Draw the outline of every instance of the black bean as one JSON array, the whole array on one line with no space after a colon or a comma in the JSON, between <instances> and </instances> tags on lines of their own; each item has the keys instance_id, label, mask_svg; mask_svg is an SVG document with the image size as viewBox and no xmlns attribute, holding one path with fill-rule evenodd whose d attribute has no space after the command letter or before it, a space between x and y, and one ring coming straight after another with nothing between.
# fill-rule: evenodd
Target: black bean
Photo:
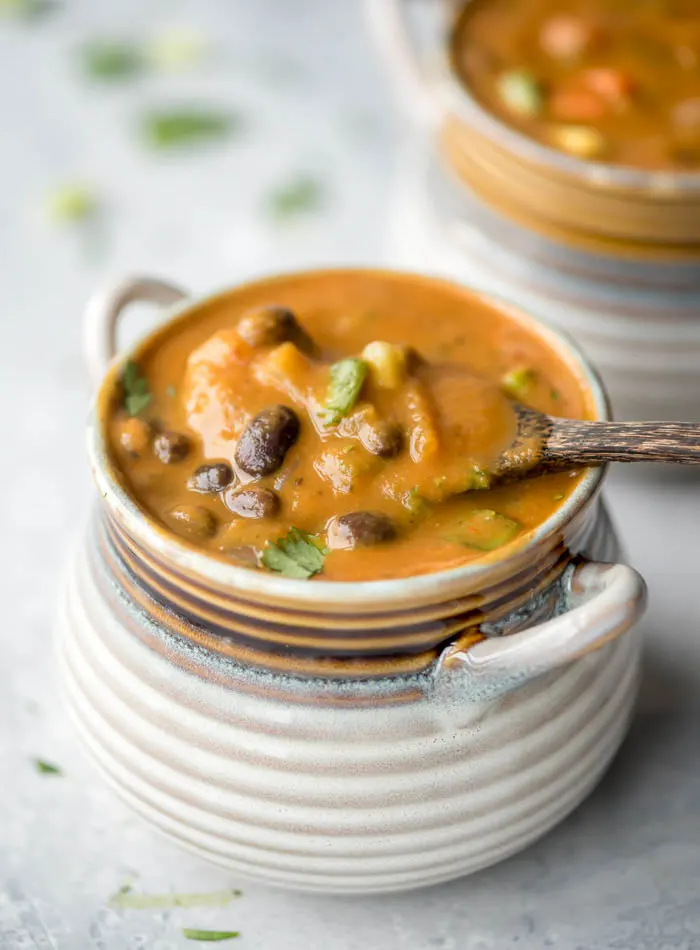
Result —
<instances>
[{"instance_id":1,"label":"black bean","mask_svg":"<svg viewBox=\"0 0 700 950\"><path fill-rule=\"evenodd\" d=\"M280 501L278 495L272 490L260 488L247 488L238 491L230 490L226 492L224 499L227 506L232 512L240 517L248 519L254 519L273 518L280 510Z\"/></svg>"},{"instance_id":2,"label":"black bean","mask_svg":"<svg viewBox=\"0 0 700 950\"><path fill-rule=\"evenodd\" d=\"M315 347L310 338L299 324L294 313L286 307L275 305L270 305L253 309L243 314L237 326L238 335L253 348L278 345L285 342L292 342L300 349L308 353L312 352Z\"/></svg>"},{"instance_id":3,"label":"black bean","mask_svg":"<svg viewBox=\"0 0 700 950\"><path fill-rule=\"evenodd\" d=\"M292 410L282 404L263 410L245 428L238 442L235 453L236 464L246 473L255 476L269 475L275 472L282 466L286 454L298 439L300 427L298 418Z\"/></svg>"},{"instance_id":4,"label":"black bean","mask_svg":"<svg viewBox=\"0 0 700 950\"><path fill-rule=\"evenodd\" d=\"M191 444L190 440L186 435L176 432L166 431L157 435L153 443L153 449L156 456L162 463L169 464L181 461L186 458L191 449Z\"/></svg>"},{"instance_id":5,"label":"black bean","mask_svg":"<svg viewBox=\"0 0 700 950\"><path fill-rule=\"evenodd\" d=\"M397 532L394 524L390 518L382 513L369 511L359 511L346 514L333 519L328 526L327 538L329 547L336 549L350 549L360 546L374 546L394 540Z\"/></svg>"},{"instance_id":6,"label":"black bean","mask_svg":"<svg viewBox=\"0 0 700 950\"><path fill-rule=\"evenodd\" d=\"M227 462L205 464L196 469L189 481L189 488L200 493L218 493L230 485L234 477L233 469Z\"/></svg>"},{"instance_id":7,"label":"black bean","mask_svg":"<svg viewBox=\"0 0 700 950\"><path fill-rule=\"evenodd\" d=\"M394 423L382 421L372 426L368 425L361 427L359 434L360 440L365 449L372 454L384 458L393 458L400 453L404 442L402 429Z\"/></svg>"},{"instance_id":8,"label":"black bean","mask_svg":"<svg viewBox=\"0 0 700 950\"><path fill-rule=\"evenodd\" d=\"M184 534L196 538L205 538L213 536L216 532L217 526L217 521L213 513L204 507L191 505L179 505L170 510L169 517Z\"/></svg>"}]
</instances>

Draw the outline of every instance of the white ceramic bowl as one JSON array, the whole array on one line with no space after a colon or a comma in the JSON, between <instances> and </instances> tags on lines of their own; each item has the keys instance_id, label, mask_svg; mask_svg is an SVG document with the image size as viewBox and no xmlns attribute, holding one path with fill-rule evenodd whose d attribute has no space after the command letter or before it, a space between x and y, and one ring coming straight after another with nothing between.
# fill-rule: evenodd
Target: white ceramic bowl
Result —
<instances>
[{"instance_id":1,"label":"white ceramic bowl","mask_svg":"<svg viewBox=\"0 0 700 950\"><path fill-rule=\"evenodd\" d=\"M506 559L490 556L476 565L408 580L353 583L294 581L216 561L150 522L127 495L107 459L101 419L118 366L110 370L89 426L89 452L99 495L94 518L73 561L61 612L59 652L69 707L85 744L103 774L133 808L161 832L209 860L261 881L300 889L342 893L375 893L432 884L478 870L525 847L569 813L598 781L626 733L636 695L641 644L633 625L644 605L644 583L631 568L617 563L618 545L598 493L603 472L590 470L566 504ZM179 295L172 287L145 279L130 281L96 298L87 315L87 351L97 381L113 351L115 323L126 301L143 298L171 304ZM567 343L523 313L510 312L556 345L593 391L600 416L606 413L606 399L589 367ZM339 646L331 658L294 652L295 637L311 642L331 635ZM380 645L395 636L415 650L385 657ZM490 637L474 644L470 635L477 624ZM352 645L360 635L367 645L361 658ZM285 647L273 639L281 629Z\"/></svg>"}]
</instances>

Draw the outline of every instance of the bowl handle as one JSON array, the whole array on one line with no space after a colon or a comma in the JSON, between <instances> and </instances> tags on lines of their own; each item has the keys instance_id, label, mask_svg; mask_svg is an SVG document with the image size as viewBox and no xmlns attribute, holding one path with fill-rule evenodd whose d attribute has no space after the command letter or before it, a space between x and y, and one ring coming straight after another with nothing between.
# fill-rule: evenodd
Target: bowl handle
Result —
<instances>
[{"instance_id":1,"label":"bowl handle","mask_svg":"<svg viewBox=\"0 0 700 950\"><path fill-rule=\"evenodd\" d=\"M368 30L382 61L386 66L397 93L402 111L421 127L431 127L439 123L440 109L437 94L429 75L429 65L417 39L417 30L410 13L408 0L364 0L364 16ZM430 0L427 8L434 9L436 0ZM427 7L424 1L420 6Z\"/></svg>"},{"instance_id":2,"label":"bowl handle","mask_svg":"<svg viewBox=\"0 0 700 950\"><path fill-rule=\"evenodd\" d=\"M641 576L627 565L584 561L568 567L562 576L558 612L552 619L518 633L485 640L464 648L457 643L445 649L439 658L435 671L434 687L438 693L458 700L481 701L502 696L536 678L600 648L626 632L643 613L646 601L646 586Z\"/></svg>"},{"instance_id":3,"label":"bowl handle","mask_svg":"<svg viewBox=\"0 0 700 950\"><path fill-rule=\"evenodd\" d=\"M145 302L169 306L186 299L188 295L181 289L169 283L148 277L131 277L107 286L92 297L85 312L83 324L83 348L84 356L92 381L96 385L100 382L117 351L117 325L123 311L129 304L136 302Z\"/></svg>"}]
</instances>

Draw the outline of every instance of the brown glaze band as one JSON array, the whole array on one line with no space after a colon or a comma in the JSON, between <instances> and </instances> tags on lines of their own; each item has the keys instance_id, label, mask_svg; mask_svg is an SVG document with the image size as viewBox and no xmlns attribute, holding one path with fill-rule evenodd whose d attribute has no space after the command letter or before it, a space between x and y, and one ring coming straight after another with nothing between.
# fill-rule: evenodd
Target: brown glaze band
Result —
<instances>
[{"instance_id":1,"label":"brown glaze band","mask_svg":"<svg viewBox=\"0 0 700 950\"><path fill-rule=\"evenodd\" d=\"M555 584L572 557L568 546L557 540L534 564L525 562L518 572L482 592L425 610L396 611L379 616L325 616L272 608L200 585L195 578L184 579L177 571L137 547L114 522L103 518L96 528L94 574L115 577L125 596L164 631L215 654L256 669L305 677L369 679L390 676L403 676L427 670L445 645L465 636L479 636L480 623L497 621L520 608ZM574 532L569 544L578 551L585 541Z\"/></svg>"},{"instance_id":2,"label":"brown glaze band","mask_svg":"<svg viewBox=\"0 0 700 950\"><path fill-rule=\"evenodd\" d=\"M606 181L604 168L597 175L595 163L591 163L591 177L581 177L514 152L496 142L452 114L445 119L439 137L442 153L461 179L487 204L531 230L564 244L599 253L637 256L645 253L651 257L700 258L700 192L692 193L670 187L620 189ZM658 182L671 181L671 176L658 174Z\"/></svg>"}]
</instances>

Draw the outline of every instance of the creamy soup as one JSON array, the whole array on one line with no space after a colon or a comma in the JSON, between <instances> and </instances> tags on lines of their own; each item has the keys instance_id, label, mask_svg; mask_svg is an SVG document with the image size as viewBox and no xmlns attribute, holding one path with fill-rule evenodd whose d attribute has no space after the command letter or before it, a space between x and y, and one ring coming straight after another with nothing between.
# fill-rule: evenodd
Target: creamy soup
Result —
<instances>
[{"instance_id":1,"label":"creamy soup","mask_svg":"<svg viewBox=\"0 0 700 950\"><path fill-rule=\"evenodd\" d=\"M404 577L453 568L519 544L564 502L581 477L579 472L556 473L500 487L494 480L498 459L515 435L514 399L551 414L578 418L592 415L590 398L570 366L539 334L473 293L440 281L374 272L342 271L276 278L234 290L199 306L148 341L122 369L112 393L107 421L114 465L139 506L169 530L219 558L288 576L352 581Z\"/></svg>"}]
</instances>

